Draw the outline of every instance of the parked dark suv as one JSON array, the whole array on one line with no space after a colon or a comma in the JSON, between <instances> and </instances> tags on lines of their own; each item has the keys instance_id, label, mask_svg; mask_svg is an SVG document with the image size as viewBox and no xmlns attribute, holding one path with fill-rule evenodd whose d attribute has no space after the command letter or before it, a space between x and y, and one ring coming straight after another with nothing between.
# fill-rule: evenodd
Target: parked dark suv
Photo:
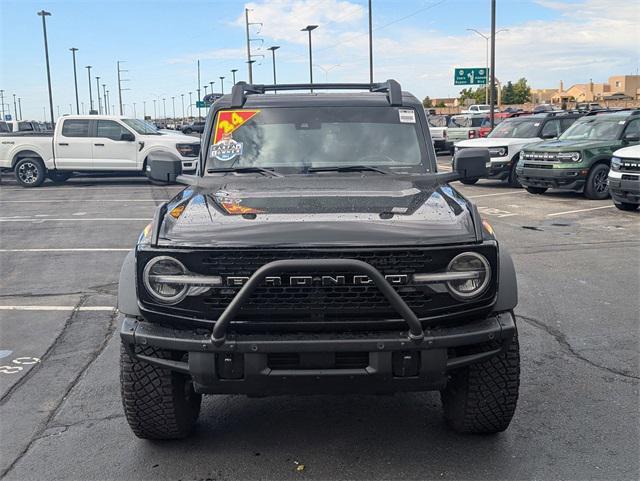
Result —
<instances>
[{"instance_id":1,"label":"parked dark suv","mask_svg":"<svg viewBox=\"0 0 640 481\"><path fill-rule=\"evenodd\" d=\"M497 241L490 225L482 220L475 206L448 184L451 180L486 175L487 149L466 149L457 155L453 172L438 173L425 113L419 100L391 80L380 84L248 85L240 81L231 92L214 103L209 113L197 175L181 175L181 162L164 152L148 159L149 175L156 181L184 183L186 188L161 206L122 266L117 304L124 317L121 329L121 388L125 414L134 433L141 438L180 438L189 434L198 416L203 394L246 394L252 396L319 393L391 393L401 391L440 390L446 421L459 432L494 433L507 428L515 411L519 385L519 347L513 310L517 302L516 277L510 255ZM286 93L313 88L315 93Z\"/></svg>"}]
</instances>

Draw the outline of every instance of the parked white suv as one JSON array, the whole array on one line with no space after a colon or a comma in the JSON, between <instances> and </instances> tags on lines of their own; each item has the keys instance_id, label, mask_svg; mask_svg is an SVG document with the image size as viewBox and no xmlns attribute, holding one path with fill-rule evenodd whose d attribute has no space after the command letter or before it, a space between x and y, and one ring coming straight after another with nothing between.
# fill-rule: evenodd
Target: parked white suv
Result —
<instances>
[{"instance_id":1,"label":"parked white suv","mask_svg":"<svg viewBox=\"0 0 640 481\"><path fill-rule=\"evenodd\" d=\"M620 149L614 152L611 162L608 177L609 192L616 207L621 210L630 211L637 210L640 206L640 144Z\"/></svg>"},{"instance_id":2,"label":"parked white suv","mask_svg":"<svg viewBox=\"0 0 640 481\"><path fill-rule=\"evenodd\" d=\"M473 104L468 107L468 109L462 111L461 113L476 114L486 114L490 113L490 105L484 104Z\"/></svg>"},{"instance_id":3,"label":"parked white suv","mask_svg":"<svg viewBox=\"0 0 640 481\"><path fill-rule=\"evenodd\" d=\"M200 142L192 137L177 133L164 134L145 121L120 116L90 115L88 116L64 116L59 119L53 133L38 133L28 136L5 134L0 138L0 169L13 169L19 184L25 187L36 187L42 184L47 177L56 182L64 182L75 172L144 172L146 159L150 154L158 152L169 153L182 161L183 171L188 172L195 171L200 148Z\"/></svg>"}]
</instances>

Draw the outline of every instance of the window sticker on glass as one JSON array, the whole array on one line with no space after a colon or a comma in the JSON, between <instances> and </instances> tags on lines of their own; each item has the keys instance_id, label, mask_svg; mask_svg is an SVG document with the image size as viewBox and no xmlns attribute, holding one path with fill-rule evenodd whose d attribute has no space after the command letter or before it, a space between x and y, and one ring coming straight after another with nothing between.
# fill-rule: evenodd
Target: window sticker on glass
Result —
<instances>
[{"instance_id":1,"label":"window sticker on glass","mask_svg":"<svg viewBox=\"0 0 640 481\"><path fill-rule=\"evenodd\" d=\"M260 112L260 110L230 110L226 111L222 111L218 112L215 129L214 130L214 136L213 145L223 140L224 134L231 134L240 127Z\"/></svg>"},{"instance_id":2,"label":"window sticker on glass","mask_svg":"<svg viewBox=\"0 0 640 481\"><path fill-rule=\"evenodd\" d=\"M242 154L243 150L243 143L235 141L232 137L230 133L226 134L223 134L222 140L211 146L210 152L210 156L224 162L229 161Z\"/></svg>"},{"instance_id":3,"label":"window sticker on glass","mask_svg":"<svg viewBox=\"0 0 640 481\"><path fill-rule=\"evenodd\" d=\"M400 109L398 110L400 123L411 123L415 124L416 122L415 115L415 111L411 109Z\"/></svg>"}]
</instances>

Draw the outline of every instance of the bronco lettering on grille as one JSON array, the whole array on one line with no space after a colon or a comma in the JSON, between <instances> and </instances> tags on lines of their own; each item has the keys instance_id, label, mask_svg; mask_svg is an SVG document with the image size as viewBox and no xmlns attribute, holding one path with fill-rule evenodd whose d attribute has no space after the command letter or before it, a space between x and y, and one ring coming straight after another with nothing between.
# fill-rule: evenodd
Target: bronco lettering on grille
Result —
<instances>
[{"instance_id":1,"label":"bronco lettering on grille","mask_svg":"<svg viewBox=\"0 0 640 481\"><path fill-rule=\"evenodd\" d=\"M368 276L362 275L345 276L343 275L325 275L323 276L292 276L288 277L272 276L265 278L264 284L271 287L286 286L292 287L333 286L356 285L372 285L373 281ZM404 285L408 283L408 275L395 274L393 275L384 275L385 279L392 285ZM231 276L226 278L224 283L230 287L242 287L249 279L249 277L233 277Z\"/></svg>"}]
</instances>

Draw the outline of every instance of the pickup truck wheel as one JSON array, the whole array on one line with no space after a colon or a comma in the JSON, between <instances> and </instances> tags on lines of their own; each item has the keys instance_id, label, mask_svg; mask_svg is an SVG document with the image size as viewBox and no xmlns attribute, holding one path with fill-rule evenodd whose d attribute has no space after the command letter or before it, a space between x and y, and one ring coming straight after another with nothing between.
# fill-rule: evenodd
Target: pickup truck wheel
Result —
<instances>
[{"instance_id":1,"label":"pickup truck wheel","mask_svg":"<svg viewBox=\"0 0 640 481\"><path fill-rule=\"evenodd\" d=\"M184 130L184 133L186 134L190 134L194 131L192 129L188 128Z\"/></svg>"},{"instance_id":2,"label":"pickup truck wheel","mask_svg":"<svg viewBox=\"0 0 640 481\"><path fill-rule=\"evenodd\" d=\"M45 180L46 169L41 159L37 158L22 158L15 164L14 171L17 182L24 187L39 187Z\"/></svg>"},{"instance_id":3,"label":"pickup truck wheel","mask_svg":"<svg viewBox=\"0 0 640 481\"><path fill-rule=\"evenodd\" d=\"M475 178L471 179L461 179L460 182L466 185L473 185L477 183L479 179L480 178Z\"/></svg>"},{"instance_id":4,"label":"pickup truck wheel","mask_svg":"<svg viewBox=\"0 0 640 481\"><path fill-rule=\"evenodd\" d=\"M123 345L121 345L120 362L120 377L122 401L127 420L135 435L144 439L178 439L187 437L192 431L199 414L202 396L194 392L191 382L187 376L154 366L148 363L131 357ZM171 359L171 353L151 347L146 347L136 352L149 356Z\"/></svg>"},{"instance_id":5,"label":"pickup truck wheel","mask_svg":"<svg viewBox=\"0 0 640 481\"><path fill-rule=\"evenodd\" d=\"M491 434L503 431L509 426L515 411L518 397L520 370L519 345L516 334L501 353L481 362L453 371L451 378L445 390L440 392L446 421L454 430L462 433ZM485 349L496 349L493 344Z\"/></svg>"},{"instance_id":6,"label":"pickup truck wheel","mask_svg":"<svg viewBox=\"0 0 640 481\"><path fill-rule=\"evenodd\" d=\"M71 172L54 171L50 171L46 174L52 182L57 183L63 183L67 180L72 176Z\"/></svg>"},{"instance_id":7,"label":"pickup truck wheel","mask_svg":"<svg viewBox=\"0 0 640 481\"><path fill-rule=\"evenodd\" d=\"M607 180L609 171L609 166L605 164L596 164L590 171L586 181L584 192L585 196L589 199L598 200L603 200L609 197L609 189Z\"/></svg>"},{"instance_id":8,"label":"pickup truck wheel","mask_svg":"<svg viewBox=\"0 0 640 481\"><path fill-rule=\"evenodd\" d=\"M548 189L543 187L539 187L529 186L527 187L526 188L527 192L538 195L541 194L545 193Z\"/></svg>"},{"instance_id":9,"label":"pickup truck wheel","mask_svg":"<svg viewBox=\"0 0 640 481\"><path fill-rule=\"evenodd\" d=\"M631 203L621 202L620 203L614 202L614 204L619 210L628 211L633 211L637 210L640 206L640 205Z\"/></svg>"}]
</instances>

